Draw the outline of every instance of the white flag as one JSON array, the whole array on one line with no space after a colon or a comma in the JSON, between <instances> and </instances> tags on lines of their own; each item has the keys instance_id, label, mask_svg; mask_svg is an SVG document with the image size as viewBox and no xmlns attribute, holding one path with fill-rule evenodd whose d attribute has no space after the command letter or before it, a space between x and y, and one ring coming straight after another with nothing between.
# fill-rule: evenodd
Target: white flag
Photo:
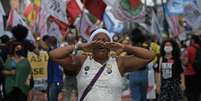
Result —
<instances>
[{"instance_id":1,"label":"white flag","mask_svg":"<svg viewBox=\"0 0 201 101\"><path fill-rule=\"evenodd\" d=\"M30 31L29 27L28 26L25 22L23 18L21 18L23 17L19 15L15 10L11 10L9 14L9 16L7 22L7 26L11 26L12 27L17 25L20 24L27 27L29 30L29 32L27 38L29 40L35 41L35 40L31 32Z\"/></svg>"},{"instance_id":2,"label":"white flag","mask_svg":"<svg viewBox=\"0 0 201 101\"><path fill-rule=\"evenodd\" d=\"M49 15L47 13L44 9L41 9L37 18L37 22L36 20L37 24L34 26L39 28L36 29L38 29L37 32L39 32L41 37L47 34L47 23L46 23Z\"/></svg>"},{"instance_id":3,"label":"white flag","mask_svg":"<svg viewBox=\"0 0 201 101\"><path fill-rule=\"evenodd\" d=\"M80 34L84 39L88 40L91 34L91 30L92 32L96 27L90 20L87 15L86 13L83 13L79 20L79 22L78 20L76 24L75 24L77 28L78 29L79 29Z\"/></svg>"},{"instance_id":4,"label":"white flag","mask_svg":"<svg viewBox=\"0 0 201 101\"><path fill-rule=\"evenodd\" d=\"M41 8L45 10L47 11L45 12L47 12L51 15L55 16L56 17L60 20L64 22L67 22L66 11L66 3L68 3L64 0L41 0Z\"/></svg>"},{"instance_id":5,"label":"white flag","mask_svg":"<svg viewBox=\"0 0 201 101\"><path fill-rule=\"evenodd\" d=\"M55 22L51 22L49 27L48 30L48 35L56 37L57 40L60 41L61 41L62 37L62 35L57 24Z\"/></svg>"},{"instance_id":6,"label":"white flag","mask_svg":"<svg viewBox=\"0 0 201 101\"><path fill-rule=\"evenodd\" d=\"M27 25L24 20L15 10L11 10L9 13L9 16L7 22L7 26L12 26L10 27L15 26L18 24L21 24L25 26L27 26Z\"/></svg>"},{"instance_id":7,"label":"white flag","mask_svg":"<svg viewBox=\"0 0 201 101\"><path fill-rule=\"evenodd\" d=\"M111 10L110 6L109 8L108 6L105 11L104 18L103 16L104 21L103 19L104 23L105 26L109 32L121 33L124 27L123 23L115 18L112 13Z\"/></svg>"}]
</instances>

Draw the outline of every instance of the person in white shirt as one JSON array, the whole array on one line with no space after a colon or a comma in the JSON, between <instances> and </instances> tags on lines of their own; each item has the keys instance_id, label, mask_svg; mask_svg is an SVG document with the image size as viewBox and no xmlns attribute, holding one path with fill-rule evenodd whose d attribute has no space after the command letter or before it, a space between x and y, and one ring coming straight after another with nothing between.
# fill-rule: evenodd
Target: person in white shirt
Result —
<instances>
[{"instance_id":1,"label":"person in white shirt","mask_svg":"<svg viewBox=\"0 0 201 101\"><path fill-rule=\"evenodd\" d=\"M150 62L154 57L153 53L146 49L138 47L134 47L129 45L124 45L120 43L114 42L112 42L112 38L110 34L107 30L100 28L99 28L92 33L88 42L88 43L79 44L75 45L71 45L66 47L58 48L54 50L52 50L49 54L51 59L52 59L63 66L64 70L73 71L77 73L76 78L77 78L78 88L78 101L121 101L122 79L122 75L127 72L131 71L136 70ZM95 78L94 76L97 75L100 70L103 66L105 67L101 73L99 78L97 79L95 83L86 95L86 96L83 97L85 91L88 86L91 82L91 80ZM131 54L132 55L124 56L110 56L110 51L120 51L118 50L123 50ZM81 49L85 51L89 51L93 54L87 56L85 55L72 55L73 51L76 51L77 49Z\"/></svg>"}]
</instances>

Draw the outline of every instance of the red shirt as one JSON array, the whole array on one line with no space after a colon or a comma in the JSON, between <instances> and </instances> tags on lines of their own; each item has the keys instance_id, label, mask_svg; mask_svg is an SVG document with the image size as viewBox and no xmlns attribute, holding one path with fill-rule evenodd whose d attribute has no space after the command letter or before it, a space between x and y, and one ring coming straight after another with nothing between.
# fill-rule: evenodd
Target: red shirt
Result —
<instances>
[{"instance_id":1,"label":"red shirt","mask_svg":"<svg viewBox=\"0 0 201 101\"><path fill-rule=\"evenodd\" d=\"M189 61L187 65L187 66L184 71L185 75L196 75L196 71L194 69L192 65L195 59L196 52L197 48L201 47L197 44L194 44L192 45L191 46L187 48L187 53L188 61Z\"/></svg>"}]
</instances>

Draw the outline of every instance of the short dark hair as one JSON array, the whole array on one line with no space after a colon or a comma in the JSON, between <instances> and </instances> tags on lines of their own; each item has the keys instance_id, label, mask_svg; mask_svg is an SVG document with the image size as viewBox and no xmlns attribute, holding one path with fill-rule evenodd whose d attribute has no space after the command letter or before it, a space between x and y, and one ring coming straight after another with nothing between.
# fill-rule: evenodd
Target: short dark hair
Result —
<instances>
[{"instance_id":1,"label":"short dark hair","mask_svg":"<svg viewBox=\"0 0 201 101\"><path fill-rule=\"evenodd\" d=\"M42 38L43 41L48 41L48 40L50 36L48 35L44 35Z\"/></svg>"},{"instance_id":2,"label":"short dark hair","mask_svg":"<svg viewBox=\"0 0 201 101\"><path fill-rule=\"evenodd\" d=\"M15 26L14 26L11 31L13 35L16 39L16 40L21 41L25 39L27 37L28 33L28 29L24 26L20 24L19 24Z\"/></svg>"},{"instance_id":3,"label":"short dark hair","mask_svg":"<svg viewBox=\"0 0 201 101\"><path fill-rule=\"evenodd\" d=\"M4 35L0 37L2 43L6 43L9 42L10 39L8 35Z\"/></svg>"},{"instance_id":4,"label":"short dark hair","mask_svg":"<svg viewBox=\"0 0 201 101\"><path fill-rule=\"evenodd\" d=\"M133 45L136 44L142 43L146 41L146 38L142 31L138 28L134 28L136 29L133 29L131 35L130 34L131 40Z\"/></svg>"},{"instance_id":5,"label":"short dark hair","mask_svg":"<svg viewBox=\"0 0 201 101\"><path fill-rule=\"evenodd\" d=\"M48 41L50 44L55 45L57 44L57 40L55 36L49 36Z\"/></svg>"},{"instance_id":6,"label":"short dark hair","mask_svg":"<svg viewBox=\"0 0 201 101\"><path fill-rule=\"evenodd\" d=\"M201 43L201 39L200 36L196 35L192 35L191 37L192 41L193 39L195 43L200 44Z\"/></svg>"}]
</instances>

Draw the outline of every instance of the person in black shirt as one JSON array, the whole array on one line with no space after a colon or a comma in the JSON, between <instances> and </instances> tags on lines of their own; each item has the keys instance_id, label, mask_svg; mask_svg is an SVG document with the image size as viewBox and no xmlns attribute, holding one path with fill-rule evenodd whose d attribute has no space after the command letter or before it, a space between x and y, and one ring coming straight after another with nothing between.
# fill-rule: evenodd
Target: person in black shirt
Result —
<instances>
[{"instance_id":1,"label":"person in black shirt","mask_svg":"<svg viewBox=\"0 0 201 101\"><path fill-rule=\"evenodd\" d=\"M157 101L181 101L182 99L182 90L184 90L185 89L184 76L181 62L180 57L180 50L178 45L177 42L171 39L167 39L169 40L165 40L161 45L161 56L159 62L157 73L157 92L159 95L159 100Z\"/></svg>"}]
</instances>

